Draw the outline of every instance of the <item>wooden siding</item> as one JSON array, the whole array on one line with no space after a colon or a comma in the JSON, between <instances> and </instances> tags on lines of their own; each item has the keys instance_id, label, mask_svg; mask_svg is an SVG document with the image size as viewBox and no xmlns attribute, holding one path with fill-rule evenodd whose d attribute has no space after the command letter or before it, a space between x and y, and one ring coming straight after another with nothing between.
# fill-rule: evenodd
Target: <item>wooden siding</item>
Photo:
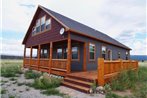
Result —
<instances>
[{"instance_id":1,"label":"wooden siding","mask_svg":"<svg viewBox=\"0 0 147 98\"><path fill-rule=\"evenodd\" d=\"M44 32L36 35L32 36L32 29L31 29L27 32L29 32L29 34L27 38L25 43L26 47L34 46L40 44L49 43L51 41L61 40L65 38L65 37L64 35L60 35L59 30L60 32L60 30L63 26L60 24L45 12L41 10L41 12L40 10L37 14L37 18L36 16L35 18L32 25L31 24L30 28L34 28L32 27L34 26L36 22L34 21L40 18L45 15L46 15L47 19L50 18L51 18L51 30L47 31Z\"/></svg>"}]
</instances>

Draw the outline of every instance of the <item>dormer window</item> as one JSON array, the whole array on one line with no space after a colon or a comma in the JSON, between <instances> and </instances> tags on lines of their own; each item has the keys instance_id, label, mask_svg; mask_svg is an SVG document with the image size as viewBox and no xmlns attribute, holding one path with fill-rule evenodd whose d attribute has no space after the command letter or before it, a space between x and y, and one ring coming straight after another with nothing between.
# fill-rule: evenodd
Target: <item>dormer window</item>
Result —
<instances>
[{"instance_id":1,"label":"dormer window","mask_svg":"<svg viewBox=\"0 0 147 98\"><path fill-rule=\"evenodd\" d=\"M36 23L36 33L40 32L40 19L38 19Z\"/></svg>"},{"instance_id":2,"label":"dormer window","mask_svg":"<svg viewBox=\"0 0 147 98\"><path fill-rule=\"evenodd\" d=\"M47 19L49 20L46 20L46 29L50 29L51 27L51 19Z\"/></svg>"},{"instance_id":3,"label":"dormer window","mask_svg":"<svg viewBox=\"0 0 147 98\"><path fill-rule=\"evenodd\" d=\"M44 31L45 29L45 17L44 15L41 19L41 31Z\"/></svg>"}]
</instances>

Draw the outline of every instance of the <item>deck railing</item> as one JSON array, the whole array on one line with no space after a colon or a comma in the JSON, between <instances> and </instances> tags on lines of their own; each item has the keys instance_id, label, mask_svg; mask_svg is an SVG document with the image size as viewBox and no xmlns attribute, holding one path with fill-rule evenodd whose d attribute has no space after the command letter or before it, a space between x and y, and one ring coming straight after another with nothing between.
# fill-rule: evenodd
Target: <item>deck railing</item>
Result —
<instances>
[{"instance_id":1,"label":"deck railing","mask_svg":"<svg viewBox=\"0 0 147 98\"><path fill-rule=\"evenodd\" d=\"M30 65L30 58L24 58L24 66L26 67Z\"/></svg>"},{"instance_id":2,"label":"deck railing","mask_svg":"<svg viewBox=\"0 0 147 98\"><path fill-rule=\"evenodd\" d=\"M132 69L130 70L134 70L138 69L138 62L133 60L120 60L108 61L104 61L104 59L102 58L98 58L98 84L102 86L106 83L113 77L115 76L122 71Z\"/></svg>"},{"instance_id":3,"label":"deck railing","mask_svg":"<svg viewBox=\"0 0 147 98\"><path fill-rule=\"evenodd\" d=\"M31 66L38 66L38 59L34 58L32 58L31 61Z\"/></svg>"},{"instance_id":4,"label":"deck railing","mask_svg":"<svg viewBox=\"0 0 147 98\"><path fill-rule=\"evenodd\" d=\"M31 69L39 70L45 72L47 72L59 75L63 75L64 76L65 75L67 71L67 66L66 68L67 64L67 59L52 59L51 62L51 66L50 64L50 60L49 59L39 58L41 59L35 58L31 58L33 59L28 58L24 58L24 67L33 68Z\"/></svg>"},{"instance_id":5,"label":"deck railing","mask_svg":"<svg viewBox=\"0 0 147 98\"><path fill-rule=\"evenodd\" d=\"M39 63L39 67L49 68L49 59L40 59Z\"/></svg>"},{"instance_id":6,"label":"deck railing","mask_svg":"<svg viewBox=\"0 0 147 98\"><path fill-rule=\"evenodd\" d=\"M51 68L63 69L66 70L67 60L68 59L52 59L52 64Z\"/></svg>"}]
</instances>

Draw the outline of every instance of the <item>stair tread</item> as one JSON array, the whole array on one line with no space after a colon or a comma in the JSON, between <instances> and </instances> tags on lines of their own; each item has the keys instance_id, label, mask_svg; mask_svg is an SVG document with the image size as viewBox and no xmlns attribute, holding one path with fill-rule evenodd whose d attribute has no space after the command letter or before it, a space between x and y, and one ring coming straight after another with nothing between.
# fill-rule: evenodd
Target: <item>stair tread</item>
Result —
<instances>
[{"instance_id":1,"label":"stair tread","mask_svg":"<svg viewBox=\"0 0 147 98\"><path fill-rule=\"evenodd\" d=\"M82 79L86 80L95 81L95 79L91 78L84 77L72 75L67 75L67 77L72 77Z\"/></svg>"},{"instance_id":2,"label":"stair tread","mask_svg":"<svg viewBox=\"0 0 147 98\"><path fill-rule=\"evenodd\" d=\"M88 85L92 85L92 82L89 82L81 80L71 78L67 77L66 76L65 81L67 79L68 80L80 83Z\"/></svg>"},{"instance_id":3,"label":"stair tread","mask_svg":"<svg viewBox=\"0 0 147 98\"><path fill-rule=\"evenodd\" d=\"M63 84L66 85L74 87L78 89L84 90L85 91L89 91L90 88L85 87L78 85L67 82L64 81Z\"/></svg>"}]
</instances>

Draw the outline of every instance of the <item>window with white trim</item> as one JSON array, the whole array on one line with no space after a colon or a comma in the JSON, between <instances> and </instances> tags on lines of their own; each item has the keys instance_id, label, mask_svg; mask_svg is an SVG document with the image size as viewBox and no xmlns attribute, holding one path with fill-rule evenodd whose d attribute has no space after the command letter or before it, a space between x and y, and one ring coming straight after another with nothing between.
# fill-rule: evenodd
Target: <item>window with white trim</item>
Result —
<instances>
[{"instance_id":1,"label":"window with white trim","mask_svg":"<svg viewBox=\"0 0 147 98\"><path fill-rule=\"evenodd\" d=\"M101 49L102 54L102 58L106 59L106 46L102 46L102 51Z\"/></svg>"},{"instance_id":2,"label":"window with white trim","mask_svg":"<svg viewBox=\"0 0 147 98\"><path fill-rule=\"evenodd\" d=\"M91 60L95 60L95 44L90 43L89 46L89 59Z\"/></svg>"}]
</instances>

